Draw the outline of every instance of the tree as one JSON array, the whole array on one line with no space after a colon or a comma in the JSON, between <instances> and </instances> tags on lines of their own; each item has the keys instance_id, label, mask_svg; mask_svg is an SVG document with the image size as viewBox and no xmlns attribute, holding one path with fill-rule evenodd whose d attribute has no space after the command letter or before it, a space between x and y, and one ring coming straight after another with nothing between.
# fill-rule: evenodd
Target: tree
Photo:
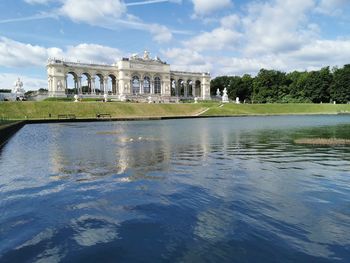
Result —
<instances>
[{"instance_id":1,"label":"tree","mask_svg":"<svg viewBox=\"0 0 350 263\"><path fill-rule=\"evenodd\" d=\"M313 102L313 103L328 102L330 101L330 85L331 87L333 77L329 69L329 67L324 67L326 68L323 68L319 71L312 71L308 73L306 78L304 80L303 87L304 93L306 98Z\"/></svg>"},{"instance_id":2,"label":"tree","mask_svg":"<svg viewBox=\"0 0 350 263\"><path fill-rule=\"evenodd\" d=\"M253 93L252 100L258 103L275 102L279 102L286 92L288 87L288 82L285 73L280 71L272 70L261 69L258 74L253 81Z\"/></svg>"},{"instance_id":3,"label":"tree","mask_svg":"<svg viewBox=\"0 0 350 263\"><path fill-rule=\"evenodd\" d=\"M338 69L334 69L333 78L333 82L330 88L330 95L332 99L333 100L340 103L348 103L350 100L350 64L346 64L343 68Z\"/></svg>"}]
</instances>

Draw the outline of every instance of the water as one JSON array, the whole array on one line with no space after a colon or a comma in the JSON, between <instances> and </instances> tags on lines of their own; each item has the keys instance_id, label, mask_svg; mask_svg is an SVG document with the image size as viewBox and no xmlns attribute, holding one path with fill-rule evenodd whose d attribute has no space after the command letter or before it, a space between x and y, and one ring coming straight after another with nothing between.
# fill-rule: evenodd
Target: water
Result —
<instances>
[{"instance_id":1,"label":"water","mask_svg":"<svg viewBox=\"0 0 350 263\"><path fill-rule=\"evenodd\" d=\"M117 122L27 125L14 136L0 152L0 262L350 262L350 146L317 147L293 144L294 139L309 137L329 137L350 138L350 116L290 116L178 120L135 122Z\"/></svg>"}]
</instances>

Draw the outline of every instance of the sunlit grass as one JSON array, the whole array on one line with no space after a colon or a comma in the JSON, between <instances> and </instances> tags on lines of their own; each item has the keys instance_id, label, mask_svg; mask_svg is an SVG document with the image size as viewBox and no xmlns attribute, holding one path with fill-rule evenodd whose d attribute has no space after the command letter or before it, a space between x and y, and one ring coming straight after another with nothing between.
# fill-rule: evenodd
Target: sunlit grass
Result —
<instances>
[{"instance_id":1,"label":"sunlit grass","mask_svg":"<svg viewBox=\"0 0 350 263\"><path fill-rule=\"evenodd\" d=\"M62 114L74 114L78 118L96 118L96 114L110 114L112 118L143 117L174 116L191 116L199 113L206 109L205 104L158 104L136 103L127 103L111 102L107 103L101 102L63 102L44 101L40 102L0 102L0 118L4 118L14 120L37 119L45 119L56 118Z\"/></svg>"},{"instance_id":2,"label":"sunlit grass","mask_svg":"<svg viewBox=\"0 0 350 263\"><path fill-rule=\"evenodd\" d=\"M73 114L78 118L96 118L96 114L110 114L112 118L155 117L180 116L194 116L200 114L203 116L231 116L254 115L272 115L295 114L334 114L345 113L350 114L350 105L316 104L232 104L222 104L218 102L202 102L197 104L191 103L169 104L126 103L116 102L108 102L108 103L92 101L80 102L70 102L62 101L22 102L0 102L0 119L14 120L37 119L45 119L56 118L62 114Z\"/></svg>"}]
</instances>

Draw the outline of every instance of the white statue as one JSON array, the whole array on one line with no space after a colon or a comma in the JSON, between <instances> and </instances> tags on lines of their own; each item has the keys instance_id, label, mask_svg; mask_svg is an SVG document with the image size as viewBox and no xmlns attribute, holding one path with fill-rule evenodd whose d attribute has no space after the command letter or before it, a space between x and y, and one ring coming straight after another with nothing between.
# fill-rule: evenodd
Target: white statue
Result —
<instances>
[{"instance_id":1,"label":"white statue","mask_svg":"<svg viewBox=\"0 0 350 263\"><path fill-rule=\"evenodd\" d=\"M152 102L152 97L150 95L148 98L148 102L150 105L153 101Z\"/></svg>"},{"instance_id":2,"label":"white statue","mask_svg":"<svg viewBox=\"0 0 350 263\"><path fill-rule=\"evenodd\" d=\"M236 104L240 104L240 100L239 97L236 97Z\"/></svg>"},{"instance_id":3,"label":"white statue","mask_svg":"<svg viewBox=\"0 0 350 263\"><path fill-rule=\"evenodd\" d=\"M23 88L23 83L20 79L19 77L15 83L14 82L14 87L12 91L12 93L19 94L24 94L25 92L25 90Z\"/></svg>"},{"instance_id":4,"label":"white statue","mask_svg":"<svg viewBox=\"0 0 350 263\"><path fill-rule=\"evenodd\" d=\"M57 90L60 91L62 90L63 86L63 85L61 80L58 80L57 85Z\"/></svg>"},{"instance_id":5,"label":"white statue","mask_svg":"<svg viewBox=\"0 0 350 263\"><path fill-rule=\"evenodd\" d=\"M216 92L216 96L220 98L221 98L221 93L219 89L219 87Z\"/></svg>"},{"instance_id":6,"label":"white statue","mask_svg":"<svg viewBox=\"0 0 350 263\"><path fill-rule=\"evenodd\" d=\"M108 95L106 93L102 96L104 97L104 102L107 102L108 100Z\"/></svg>"},{"instance_id":7,"label":"white statue","mask_svg":"<svg viewBox=\"0 0 350 263\"><path fill-rule=\"evenodd\" d=\"M144 51L144 54L143 59L146 60L150 60L150 52L146 51Z\"/></svg>"},{"instance_id":8,"label":"white statue","mask_svg":"<svg viewBox=\"0 0 350 263\"><path fill-rule=\"evenodd\" d=\"M23 88L23 83L20 79L19 77L16 82L14 84L14 88L12 90L12 95L14 100L23 100L25 96L24 97L25 91Z\"/></svg>"},{"instance_id":9,"label":"white statue","mask_svg":"<svg viewBox=\"0 0 350 263\"><path fill-rule=\"evenodd\" d=\"M79 100L79 97L76 93L74 96L75 101L74 99L74 102L79 102L78 98Z\"/></svg>"},{"instance_id":10,"label":"white statue","mask_svg":"<svg viewBox=\"0 0 350 263\"><path fill-rule=\"evenodd\" d=\"M226 86L223 91L222 102L223 103L228 103L229 101L227 93L227 91Z\"/></svg>"},{"instance_id":11,"label":"white statue","mask_svg":"<svg viewBox=\"0 0 350 263\"><path fill-rule=\"evenodd\" d=\"M197 104L198 102L198 98L196 96L194 99L194 103Z\"/></svg>"}]
</instances>

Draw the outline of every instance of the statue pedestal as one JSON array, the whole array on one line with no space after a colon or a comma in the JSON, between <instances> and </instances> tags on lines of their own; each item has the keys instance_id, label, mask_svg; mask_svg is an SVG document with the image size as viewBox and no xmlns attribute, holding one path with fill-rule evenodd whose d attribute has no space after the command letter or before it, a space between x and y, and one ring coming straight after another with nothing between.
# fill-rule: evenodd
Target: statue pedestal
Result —
<instances>
[{"instance_id":1,"label":"statue pedestal","mask_svg":"<svg viewBox=\"0 0 350 263\"><path fill-rule=\"evenodd\" d=\"M228 95L226 94L225 93L222 97L222 103L229 103Z\"/></svg>"},{"instance_id":2,"label":"statue pedestal","mask_svg":"<svg viewBox=\"0 0 350 263\"><path fill-rule=\"evenodd\" d=\"M49 97L67 97L67 94L66 96L65 91L54 91L56 92L51 92L49 93Z\"/></svg>"}]
</instances>

